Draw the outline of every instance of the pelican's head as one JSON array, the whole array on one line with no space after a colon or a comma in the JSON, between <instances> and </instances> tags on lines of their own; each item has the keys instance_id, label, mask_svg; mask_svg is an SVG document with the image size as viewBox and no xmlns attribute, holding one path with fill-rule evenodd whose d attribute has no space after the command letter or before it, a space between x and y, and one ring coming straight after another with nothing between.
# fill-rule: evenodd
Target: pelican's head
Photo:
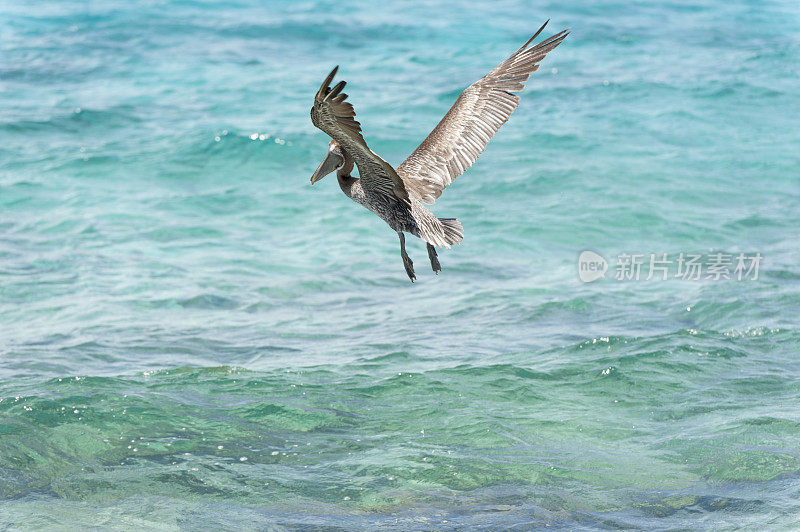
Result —
<instances>
[{"instance_id":1,"label":"pelican's head","mask_svg":"<svg viewBox=\"0 0 800 532\"><path fill-rule=\"evenodd\" d=\"M331 140L326 156L310 179L312 185L327 175L334 171L341 169L345 163L345 156L339 144L335 141Z\"/></svg>"}]
</instances>

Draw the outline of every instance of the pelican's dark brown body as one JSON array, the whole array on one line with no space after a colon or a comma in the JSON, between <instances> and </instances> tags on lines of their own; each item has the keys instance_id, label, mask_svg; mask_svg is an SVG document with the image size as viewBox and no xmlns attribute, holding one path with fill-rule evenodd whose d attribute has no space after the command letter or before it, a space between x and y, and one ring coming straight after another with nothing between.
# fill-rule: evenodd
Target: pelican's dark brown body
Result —
<instances>
[{"instance_id":1,"label":"pelican's dark brown body","mask_svg":"<svg viewBox=\"0 0 800 532\"><path fill-rule=\"evenodd\" d=\"M407 232L420 238L422 226L426 242L430 239L436 241L435 235L440 234L444 236L442 246L448 247L453 244L460 242L462 238L461 227L455 219L439 219L425 207L423 203L414 197L410 198L410 204L393 196L377 193L371 190L362 188L360 179L347 175L340 175L337 171L337 176L340 187L345 194L355 202L360 204L383 219L393 230Z\"/></svg>"},{"instance_id":2,"label":"pelican's dark brown body","mask_svg":"<svg viewBox=\"0 0 800 532\"><path fill-rule=\"evenodd\" d=\"M331 89L330 85L338 69L334 68L317 92L311 114L312 123L332 137L327 155L311 179L312 184L335 170L340 187L347 196L379 216L399 235L404 266L410 279L415 280L413 265L405 250L405 232L425 240L433 270L437 273L441 270L434 247L449 247L462 241L463 228L457 219L440 219L428 210L424 204L433 204L445 188L474 162L496 132L507 120L519 103L519 97L511 93L522 90L531 73L535 71L546 54L560 44L568 33L563 31L529 48L529 44L545 28L546 22L539 31L509 58L463 92L445 116L418 148L396 169L369 149L362 135L360 124L355 119L355 111L343 92L344 80ZM351 176L354 166L358 167L359 178Z\"/></svg>"}]
</instances>

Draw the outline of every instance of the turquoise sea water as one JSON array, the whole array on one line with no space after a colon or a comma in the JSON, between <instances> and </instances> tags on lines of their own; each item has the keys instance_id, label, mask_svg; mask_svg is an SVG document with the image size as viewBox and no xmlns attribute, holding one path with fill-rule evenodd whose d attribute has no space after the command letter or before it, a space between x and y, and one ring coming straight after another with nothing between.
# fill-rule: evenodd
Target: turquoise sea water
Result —
<instances>
[{"instance_id":1,"label":"turquoise sea water","mask_svg":"<svg viewBox=\"0 0 800 532\"><path fill-rule=\"evenodd\" d=\"M0 2L0 529L99 527L110 529L293 528L367 529L729 527L782 529L800 526L800 83L800 8L795 1L518 3L408 4L249 1L29 2ZM466 236L462 245L439 253L444 272L434 277L419 239L409 241L419 280L409 284L400 261L397 237L381 221L343 196L331 177L310 188L308 179L327 149L327 137L309 123L310 100L330 67L339 63L370 147L398 165L444 114L460 91L516 49L548 17L548 34L570 26L572 33L531 80L522 104L474 167L447 189L433 211L462 220ZM615 257L620 254L762 254L757 281L614 280ZM587 285L578 279L577 256L588 248L610 260L607 278Z\"/></svg>"}]
</instances>

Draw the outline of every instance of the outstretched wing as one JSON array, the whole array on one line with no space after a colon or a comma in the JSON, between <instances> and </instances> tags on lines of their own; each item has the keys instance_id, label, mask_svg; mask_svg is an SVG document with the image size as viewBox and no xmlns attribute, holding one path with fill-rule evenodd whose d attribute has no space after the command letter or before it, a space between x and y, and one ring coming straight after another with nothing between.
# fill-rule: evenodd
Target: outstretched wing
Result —
<instances>
[{"instance_id":1,"label":"outstretched wing","mask_svg":"<svg viewBox=\"0 0 800 532\"><path fill-rule=\"evenodd\" d=\"M433 204L445 188L475 162L493 136L508 119L521 100L518 96L510 93L522 91L531 73L537 70L545 55L559 45L568 34L567 29L529 48L529 44L542 32L546 23L516 52L486 75L462 92L452 107L424 141L397 169L408 190L426 204Z\"/></svg>"},{"instance_id":2,"label":"outstretched wing","mask_svg":"<svg viewBox=\"0 0 800 532\"><path fill-rule=\"evenodd\" d=\"M317 93L311 112L312 123L331 137L352 157L359 170L360 184L366 189L373 190L386 195L392 195L408 203L410 200L403 181L391 165L369 149L362 135L360 124L355 119L356 114L352 105L346 101L347 95L342 91L347 82L341 81L331 89L330 85L338 69L338 65L330 72Z\"/></svg>"}]
</instances>

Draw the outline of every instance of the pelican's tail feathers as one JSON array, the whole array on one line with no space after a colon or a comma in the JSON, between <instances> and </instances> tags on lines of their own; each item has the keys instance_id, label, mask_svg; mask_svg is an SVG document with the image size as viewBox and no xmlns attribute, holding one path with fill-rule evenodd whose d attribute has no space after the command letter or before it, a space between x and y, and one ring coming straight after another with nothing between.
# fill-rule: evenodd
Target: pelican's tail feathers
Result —
<instances>
[{"instance_id":1,"label":"pelican's tail feathers","mask_svg":"<svg viewBox=\"0 0 800 532\"><path fill-rule=\"evenodd\" d=\"M456 219L452 218L438 218L430 211L425 208L421 202L416 201L412 203L412 213L417 231L413 233L429 244L436 247L450 248L454 244L460 243L463 238L463 229L460 222Z\"/></svg>"},{"instance_id":2,"label":"pelican's tail feathers","mask_svg":"<svg viewBox=\"0 0 800 532\"><path fill-rule=\"evenodd\" d=\"M463 238L463 228L460 222L454 218L439 218L444 231L444 237L448 247L454 244L459 244Z\"/></svg>"}]
</instances>

